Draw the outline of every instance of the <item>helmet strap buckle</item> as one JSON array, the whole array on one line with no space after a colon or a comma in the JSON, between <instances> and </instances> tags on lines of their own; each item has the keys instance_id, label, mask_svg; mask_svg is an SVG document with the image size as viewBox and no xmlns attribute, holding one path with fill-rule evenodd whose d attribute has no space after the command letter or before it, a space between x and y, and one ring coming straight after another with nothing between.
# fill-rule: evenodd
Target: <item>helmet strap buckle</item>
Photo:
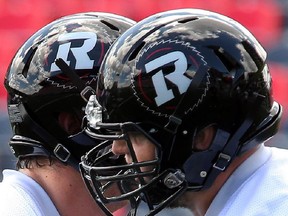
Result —
<instances>
[{"instance_id":1,"label":"helmet strap buckle","mask_svg":"<svg viewBox=\"0 0 288 216\"><path fill-rule=\"evenodd\" d=\"M218 158L216 162L214 163L213 167L221 171L224 171L229 164L230 160L231 160L231 156L227 154L225 154L221 152L218 156Z\"/></svg>"},{"instance_id":2,"label":"helmet strap buckle","mask_svg":"<svg viewBox=\"0 0 288 216\"><path fill-rule=\"evenodd\" d=\"M179 118L173 115L172 114L169 118L169 122L165 125L165 129L171 133L174 134L177 132L178 126L182 124L182 119Z\"/></svg>"},{"instance_id":3,"label":"helmet strap buckle","mask_svg":"<svg viewBox=\"0 0 288 216\"><path fill-rule=\"evenodd\" d=\"M95 91L93 90L91 86L86 86L80 93L81 96L85 102L88 102L91 95L95 95Z\"/></svg>"},{"instance_id":4,"label":"helmet strap buckle","mask_svg":"<svg viewBox=\"0 0 288 216\"><path fill-rule=\"evenodd\" d=\"M69 158L71 155L70 151L65 147L62 144L58 143L56 147L55 147L53 151L55 156L61 161L63 162L67 162Z\"/></svg>"}]
</instances>

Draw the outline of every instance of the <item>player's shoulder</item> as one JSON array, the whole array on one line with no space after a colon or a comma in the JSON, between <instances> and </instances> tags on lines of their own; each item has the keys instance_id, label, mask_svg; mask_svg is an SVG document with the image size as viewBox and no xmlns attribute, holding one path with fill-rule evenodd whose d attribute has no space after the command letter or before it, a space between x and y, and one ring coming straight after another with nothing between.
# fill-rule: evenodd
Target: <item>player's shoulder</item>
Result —
<instances>
[{"instance_id":1,"label":"player's shoulder","mask_svg":"<svg viewBox=\"0 0 288 216\"><path fill-rule=\"evenodd\" d=\"M31 216L54 215L59 215L57 210L49 196L41 186L35 181L30 177L18 171L12 170L3 170L3 180L0 184L0 215L27 215Z\"/></svg>"},{"instance_id":2,"label":"player's shoulder","mask_svg":"<svg viewBox=\"0 0 288 216\"><path fill-rule=\"evenodd\" d=\"M27 202L27 198L32 194L29 192L29 188L33 188L34 184L32 183L31 185L31 178L27 176L20 172L15 170L4 170L3 173L3 179L1 183L0 184L0 205L4 204L5 202L8 206L10 201L14 203L23 202L21 201Z\"/></svg>"},{"instance_id":3,"label":"player's shoulder","mask_svg":"<svg viewBox=\"0 0 288 216\"><path fill-rule=\"evenodd\" d=\"M283 162L287 162L288 164L288 149L284 148L274 147L268 147L271 149L272 155L272 159Z\"/></svg>"},{"instance_id":4,"label":"player's shoulder","mask_svg":"<svg viewBox=\"0 0 288 216\"><path fill-rule=\"evenodd\" d=\"M288 177L287 173L288 161L288 149L286 149L275 147L267 147L270 149L271 155L268 161L264 165L264 167L266 167L267 174L268 176L269 174L269 179L273 179L278 182L278 185L274 183L272 184L276 186L274 187L281 187L281 183L280 185L279 181L281 181L283 185L288 188Z\"/></svg>"},{"instance_id":5,"label":"player's shoulder","mask_svg":"<svg viewBox=\"0 0 288 216\"><path fill-rule=\"evenodd\" d=\"M35 212L33 203L30 202L29 195L26 190L25 191L21 185L22 184L15 184L14 179L18 177L16 177L18 173L14 173L13 171L2 175L4 176L3 180L0 184L0 215L32 215L32 216L36 215ZM16 176L12 176L15 174Z\"/></svg>"}]
</instances>

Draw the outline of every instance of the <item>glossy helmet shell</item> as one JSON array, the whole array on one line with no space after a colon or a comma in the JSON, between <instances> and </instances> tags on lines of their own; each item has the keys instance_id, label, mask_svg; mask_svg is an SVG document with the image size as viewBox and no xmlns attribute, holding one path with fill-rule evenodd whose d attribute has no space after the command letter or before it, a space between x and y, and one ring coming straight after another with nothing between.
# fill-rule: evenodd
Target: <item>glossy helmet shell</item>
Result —
<instances>
[{"instance_id":1,"label":"glossy helmet shell","mask_svg":"<svg viewBox=\"0 0 288 216\"><path fill-rule=\"evenodd\" d=\"M250 149L274 135L277 131L281 115L281 106L273 100L271 92L271 77L266 61L267 55L264 49L249 31L240 24L229 18L209 11L193 9L179 9L153 15L137 23L117 39L105 57L101 66L95 97L90 99L86 107L87 125L86 132L91 136L105 140L82 157L80 168L84 180L93 196L99 198L103 204L128 199L135 214L139 197L147 203L150 210L149 215L154 215L163 208L171 203L187 190L197 191L210 187L218 175L227 168L235 156ZM131 131L141 133L156 146L157 153L153 159L146 161L138 158L130 137ZM193 149L194 135L203 128L211 125L215 127L215 135L207 150ZM115 157L111 141L121 140L123 150ZM116 184L122 188L120 195L107 194L108 187ZM125 162L121 161L124 157L128 158Z\"/></svg>"},{"instance_id":2,"label":"glossy helmet shell","mask_svg":"<svg viewBox=\"0 0 288 216\"><path fill-rule=\"evenodd\" d=\"M190 185L209 185L214 181L216 174L209 180L209 175L213 170L213 163L219 171L224 171L234 156L266 140L276 133L281 113L281 106L273 100L271 92L271 77L266 61L267 55L264 49L251 33L239 23L227 17L207 11L188 9L183 9L161 13L150 17L138 23L123 34L110 49L100 69L100 74L97 87L97 99L103 107L103 122L110 123L134 122L141 125L147 136L154 136L162 151L161 162L161 170L172 168L183 170ZM195 131L212 124L218 129L209 151L194 152L192 148ZM229 160L223 159L225 165L215 165L217 157L228 154ZM151 133L152 129L158 133Z\"/></svg>"},{"instance_id":3,"label":"glossy helmet shell","mask_svg":"<svg viewBox=\"0 0 288 216\"><path fill-rule=\"evenodd\" d=\"M91 148L91 144L85 143L90 141L81 140L76 142L72 141L69 136L74 135L67 132L59 124L59 113L64 112L73 113L80 119L80 123L76 127L76 133L81 132L81 120L84 115L83 107L85 107L86 101L80 96L81 86L90 86L95 89L98 71L104 56L108 49L112 44L121 34L135 23L134 21L119 15L99 12L90 12L70 15L58 19L46 25L30 37L18 51L12 60L7 72L4 83L8 93L8 108L10 120L14 135L10 143L14 153L17 157L21 156L36 155L50 155L55 156L55 149L56 145L61 144L61 148L66 155L62 160L69 160L73 158L79 162L82 154ZM59 68L55 62L56 59L62 59L76 75L76 81Z\"/></svg>"}]
</instances>

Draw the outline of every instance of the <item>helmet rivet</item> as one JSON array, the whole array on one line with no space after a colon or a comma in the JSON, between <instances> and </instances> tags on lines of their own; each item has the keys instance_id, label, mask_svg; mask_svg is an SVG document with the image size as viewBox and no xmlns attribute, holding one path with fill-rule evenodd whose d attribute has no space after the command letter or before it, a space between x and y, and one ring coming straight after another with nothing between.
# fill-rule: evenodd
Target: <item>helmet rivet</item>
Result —
<instances>
[{"instance_id":1,"label":"helmet rivet","mask_svg":"<svg viewBox=\"0 0 288 216\"><path fill-rule=\"evenodd\" d=\"M184 134L182 135L187 135L188 133L187 129L186 131L185 129L182 133Z\"/></svg>"},{"instance_id":2,"label":"helmet rivet","mask_svg":"<svg viewBox=\"0 0 288 216\"><path fill-rule=\"evenodd\" d=\"M200 173L200 177L203 177L201 178L206 177L207 173L206 171L201 171Z\"/></svg>"}]
</instances>

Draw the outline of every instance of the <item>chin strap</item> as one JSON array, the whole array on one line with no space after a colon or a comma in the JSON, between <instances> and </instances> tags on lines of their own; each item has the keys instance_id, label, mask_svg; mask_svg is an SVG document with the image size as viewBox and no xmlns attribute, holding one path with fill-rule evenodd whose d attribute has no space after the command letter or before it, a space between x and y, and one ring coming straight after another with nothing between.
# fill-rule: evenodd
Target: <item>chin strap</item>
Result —
<instances>
[{"instance_id":1,"label":"chin strap","mask_svg":"<svg viewBox=\"0 0 288 216\"><path fill-rule=\"evenodd\" d=\"M167 169L155 178L154 178L140 190L143 192L144 190L146 193L142 193L134 202L130 202L131 206L131 209L128 215L133 216L138 215L137 211L141 203L144 202L147 206L147 212L146 216L153 216L159 213L163 209L170 205L178 198L187 191L188 185L186 181L184 181L184 176L180 170ZM146 198L146 196L150 196L150 197L155 195L155 193L160 194L153 198L157 199L158 203L148 203ZM165 184L165 181L169 181L170 186L174 185L174 187L167 187L167 184ZM157 185L156 182L164 182L165 185L160 185L162 184ZM176 180L179 184L173 185Z\"/></svg>"},{"instance_id":2,"label":"chin strap","mask_svg":"<svg viewBox=\"0 0 288 216\"><path fill-rule=\"evenodd\" d=\"M177 132L178 128L182 123L182 120L185 115L196 107L197 107L200 102L205 94L207 90L207 89L202 90L198 90L201 89L199 87L205 77L207 79L207 83L209 83L208 78L209 74L207 73L208 69L209 68L205 65L201 65L198 69L188 88L186 92L181 99L176 108L174 112L169 118L169 122L165 125L165 129L170 133L173 135ZM193 104L193 107L191 107L191 104ZM194 96L197 95L197 97ZM189 103L186 102L189 101Z\"/></svg>"},{"instance_id":3,"label":"chin strap","mask_svg":"<svg viewBox=\"0 0 288 216\"><path fill-rule=\"evenodd\" d=\"M225 171L235 156L236 156L240 149L240 145L241 139L245 133L251 126L253 124L253 120L250 118L244 120L244 121L235 133L234 133L231 138L230 136L228 142L225 142L221 144L226 146L223 147L225 148L216 149L212 152L216 153L209 159L212 159L211 162L215 160L215 161L212 166L212 168L210 172L208 170L207 174L208 174L203 186L201 190L204 189L209 188L214 182L216 178L221 172ZM215 144L214 141L211 145L213 149ZM207 172L205 171L200 171L203 172Z\"/></svg>"},{"instance_id":4,"label":"chin strap","mask_svg":"<svg viewBox=\"0 0 288 216\"><path fill-rule=\"evenodd\" d=\"M245 135L254 122L254 117L258 111L253 105L261 103L263 96L259 95L255 93L248 102L247 107L249 110L245 118L237 130L232 134L219 128L217 129L216 134L208 150L194 153L187 159L183 166L184 172L186 176L186 179L189 183L189 190L201 190L210 187L213 183L216 177L227 168L235 156L240 154L252 148L273 135L274 135L279 123L282 111L281 110L281 106L277 103L275 101L268 117L263 120L256 130L254 134L250 135L250 139L243 140ZM192 90L193 92L195 87L199 86L204 77L204 74L195 78L190 85L187 93L183 96L182 100L178 105L175 111L169 120L169 123L165 126L171 134L176 133L178 126L182 123L182 119L185 113L185 110L189 110L186 105L181 102L191 97L190 96ZM204 73L205 70L200 70L200 72ZM194 85L192 84L194 80Z\"/></svg>"},{"instance_id":5,"label":"chin strap","mask_svg":"<svg viewBox=\"0 0 288 216\"><path fill-rule=\"evenodd\" d=\"M91 86L85 84L80 78L74 70L69 67L65 61L61 58L55 60L55 64L59 67L64 74L70 78L70 79L77 88L79 91L81 96L85 102L89 102L88 101L91 95L95 95L95 93L94 88L93 90Z\"/></svg>"},{"instance_id":6,"label":"chin strap","mask_svg":"<svg viewBox=\"0 0 288 216\"><path fill-rule=\"evenodd\" d=\"M167 158L167 160L171 157L172 149L174 148L176 136L175 136L177 132L179 127L182 123L182 119L185 118L186 113L193 111L198 105L206 94L206 92L208 89L208 84L210 83L209 78L209 66L201 64L198 69L189 86L187 90L182 97L177 106L175 110L171 116L169 116L169 121L164 127L166 132L165 137L169 140L166 144L165 149L169 150L163 153L164 154L163 158ZM205 79L205 88L198 88ZM164 161L165 164L167 161Z\"/></svg>"},{"instance_id":7,"label":"chin strap","mask_svg":"<svg viewBox=\"0 0 288 216\"><path fill-rule=\"evenodd\" d=\"M40 156L49 156L47 157L53 156L63 162L67 163L73 167L78 171L79 169L79 163L71 154L69 150L54 137L33 120L26 111L25 106L21 103L16 104L9 104L8 109L9 113L13 113L14 119L10 122L16 123L22 121L24 118L30 130L33 131L50 145L52 149L53 154L46 148L44 143L25 137L17 135L13 136L9 143L12 151L16 157L23 156L33 156L31 155ZM14 116L17 115L17 118Z\"/></svg>"},{"instance_id":8,"label":"chin strap","mask_svg":"<svg viewBox=\"0 0 288 216\"><path fill-rule=\"evenodd\" d=\"M53 136L44 129L38 124L30 117L22 103L16 104L10 104L8 107L8 112L11 113L10 121L14 123L21 122L25 117L25 120L31 129L33 131L52 147L53 154L45 148L45 144L27 137L16 135L11 138L9 144L13 153L16 157L23 156L30 156L34 155L45 156L53 156L65 163L68 163L78 171L79 171L79 162L71 155L70 151ZM62 58L60 58L55 60L55 64L59 67L64 74L68 76L71 81L72 81L79 91L81 96L85 102L88 102L90 96L96 93L90 86L86 86L85 84L76 73L75 71L70 68Z\"/></svg>"}]
</instances>

